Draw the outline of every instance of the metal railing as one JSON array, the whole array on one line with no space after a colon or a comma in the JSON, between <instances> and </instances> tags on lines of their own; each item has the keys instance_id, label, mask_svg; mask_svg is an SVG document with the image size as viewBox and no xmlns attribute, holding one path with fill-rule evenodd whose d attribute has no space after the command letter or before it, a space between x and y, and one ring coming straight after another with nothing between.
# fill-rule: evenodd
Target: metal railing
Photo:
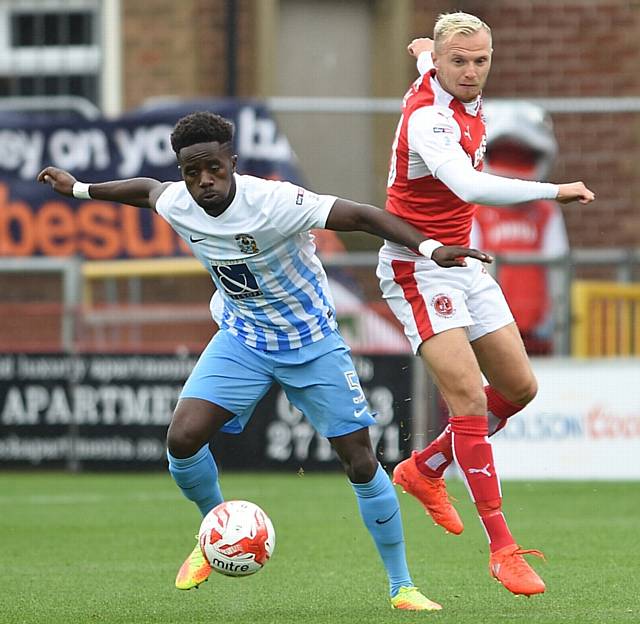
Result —
<instances>
[{"instance_id":1,"label":"metal railing","mask_svg":"<svg viewBox=\"0 0 640 624\"><path fill-rule=\"evenodd\" d=\"M94 120L99 118L102 114L101 110L89 100L80 96L63 95L59 96L22 96L0 97L0 111L13 112L24 112L28 111L40 113L53 112L67 113L69 112L76 113L88 120Z\"/></svg>"},{"instance_id":2,"label":"metal railing","mask_svg":"<svg viewBox=\"0 0 640 624\"><path fill-rule=\"evenodd\" d=\"M328 113L386 113L399 115L401 108L401 98L342 97L275 96L266 98L265 101L273 112L284 113L294 112L299 113L315 112ZM640 97L629 96L625 97L563 97L559 98L547 97L505 98L491 98L491 102L515 103L525 101L541 106L550 113L615 113L640 112Z\"/></svg>"},{"instance_id":3,"label":"metal railing","mask_svg":"<svg viewBox=\"0 0 640 624\"><path fill-rule=\"evenodd\" d=\"M575 249L565 255L544 257L537 254L515 253L496 255L490 271L493 275L497 274L501 266L537 265L546 267L550 273L550 283L553 319L553 352L557 355L571 355L572 333L574 322L571 295L572 285L576 279L576 274L581 270L608 268L613 277L612 281L628 283L634 279L640 279L640 249L595 248L597 249Z\"/></svg>"},{"instance_id":4,"label":"metal railing","mask_svg":"<svg viewBox=\"0 0 640 624\"><path fill-rule=\"evenodd\" d=\"M156 322L159 308L157 301L144 301L142 280L172 276L202 275L208 277L195 259L183 258L99 263L83 262L76 258L0 258L0 274L25 275L29 273L60 274L62 282L59 301L47 300L49 304L56 303L61 305L59 323L60 349L71 353L78 349L78 326L86 312L89 325L94 326L101 321L126 322L126 308L131 305L136 320L141 318L140 309L146 302L153 305ZM607 281L627 284L634 280L640 281L640 249L579 249L559 257L543 257L533 254L499 254L490 269L495 275L503 266L536 265L549 269L553 318L553 353L557 355L571 354L572 334L575 322L570 293L574 281L585 277L584 273L593 270L608 272ZM376 290L375 270L378 255L374 252L337 253L322 259L330 275L335 271L347 272L355 280L366 279L370 299L361 305L370 307L381 302ZM117 306L121 315L100 310L93 304L93 288L101 279L105 282L102 304ZM13 288L10 299L4 299L14 307L20 301ZM124 286L115 284L117 279L125 281ZM168 309L175 302L163 305ZM206 279L202 282L210 286Z\"/></svg>"},{"instance_id":5,"label":"metal railing","mask_svg":"<svg viewBox=\"0 0 640 624\"><path fill-rule=\"evenodd\" d=\"M44 274L48 276L52 274L59 274L62 280L60 300L54 303L60 304L59 325L59 349L67 353L74 353L76 345L76 314L80 301L82 282L81 270L82 262L77 258L34 257L22 258L0 258L0 274L12 274L23 277L26 273ZM13 292L13 304L17 293ZM1 296L0 303L3 303Z\"/></svg>"}]
</instances>

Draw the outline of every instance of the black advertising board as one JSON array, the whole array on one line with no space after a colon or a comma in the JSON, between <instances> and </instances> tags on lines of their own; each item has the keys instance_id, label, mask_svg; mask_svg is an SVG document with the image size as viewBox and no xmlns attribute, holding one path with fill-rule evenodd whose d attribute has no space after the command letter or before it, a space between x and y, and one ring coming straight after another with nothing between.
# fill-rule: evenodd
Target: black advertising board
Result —
<instances>
[{"instance_id":1,"label":"black advertising board","mask_svg":"<svg viewBox=\"0 0 640 624\"><path fill-rule=\"evenodd\" d=\"M154 356L0 355L0 466L49 467L143 468L152 465L162 465L164 461L164 435L181 386L195 363L196 357Z\"/></svg>"},{"instance_id":2,"label":"black advertising board","mask_svg":"<svg viewBox=\"0 0 640 624\"><path fill-rule=\"evenodd\" d=\"M165 449L166 429L182 385L196 361L196 356L155 355L119 356L82 355L0 355L0 468L64 468L100 470L140 469L160 469L166 466ZM274 386L260 404L245 431L238 435L218 434L211 445L221 469L278 469L309 470L338 469L339 465L326 440L318 436L302 414L291 406L279 387ZM411 401L411 355L355 356L354 361L371 408L378 413L376 425L369 430L383 465L392 466L406 455Z\"/></svg>"}]
</instances>

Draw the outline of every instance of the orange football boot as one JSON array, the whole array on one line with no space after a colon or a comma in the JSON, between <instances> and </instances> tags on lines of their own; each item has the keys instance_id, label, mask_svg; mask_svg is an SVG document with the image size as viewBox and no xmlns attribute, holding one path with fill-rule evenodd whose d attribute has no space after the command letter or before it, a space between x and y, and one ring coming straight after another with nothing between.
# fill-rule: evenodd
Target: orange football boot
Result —
<instances>
[{"instance_id":1,"label":"orange football boot","mask_svg":"<svg viewBox=\"0 0 640 624\"><path fill-rule=\"evenodd\" d=\"M536 594L542 594L545 590L545 585L543 581L524 559L522 555L529 554L544 558L543 554L537 550L523 550L516 544L511 544L500 549L490 555L489 569L491 575L513 594L530 596Z\"/></svg>"},{"instance_id":2,"label":"orange football boot","mask_svg":"<svg viewBox=\"0 0 640 624\"><path fill-rule=\"evenodd\" d=\"M418 470L415 460L415 450L411 457L397 464L393 472L393 483L401 486L405 492L410 494L419 500L435 523L441 526L448 532L458 535L463 531L463 524L458 513L451 503L447 492L444 478L433 478L425 476Z\"/></svg>"},{"instance_id":3,"label":"orange football boot","mask_svg":"<svg viewBox=\"0 0 640 624\"><path fill-rule=\"evenodd\" d=\"M178 572L175 583L176 588L182 590L188 590L192 588L196 588L201 584L207 580L212 570L211 566L205 558L198 542L196 546L183 563Z\"/></svg>"}]
</instances>

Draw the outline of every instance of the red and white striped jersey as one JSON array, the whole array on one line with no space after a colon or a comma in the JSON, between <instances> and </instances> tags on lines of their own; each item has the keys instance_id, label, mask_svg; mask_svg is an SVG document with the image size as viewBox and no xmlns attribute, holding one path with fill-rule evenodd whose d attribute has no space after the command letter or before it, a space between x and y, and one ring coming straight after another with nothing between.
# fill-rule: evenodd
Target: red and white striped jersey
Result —
<instances>
[{"instance_id":1,"label":"red and white striped jersey","mask_svg":"<svg viewBox=\"0 0 640 624\"><path fill-rule=\"evenodd\" d=\"M387 194L386 209L409 222L427 237L436 239L445 245L468 245L472 221L477 205L462 200L437 178L438 168L445 163L459 159L468 159L477 170L481 170L486 146L486 136L480 96L470 104L459 101L441 87L433 69L416 79L404 98L402 111L392 148Z\"/></svg>"}]
</instances>

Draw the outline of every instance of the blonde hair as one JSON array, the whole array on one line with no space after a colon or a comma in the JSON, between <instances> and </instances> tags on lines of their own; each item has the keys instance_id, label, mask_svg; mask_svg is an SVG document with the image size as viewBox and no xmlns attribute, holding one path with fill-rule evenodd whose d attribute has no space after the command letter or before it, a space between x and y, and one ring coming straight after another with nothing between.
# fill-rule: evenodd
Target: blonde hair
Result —
<instances>
[{"instance_id":1,"label":"blonde hair","mask_svg":"<svg viewBox=\"0 0 640 624\"><path fill-rule=\"evenodd\" d=\"M472 35L485 28L491 39L491 30L488 25L476 16L462 12L455 12L439 15L434 27L434 47L439 47L452 37L459 34L467 36Z\"/></svg>"}]
</instances>

